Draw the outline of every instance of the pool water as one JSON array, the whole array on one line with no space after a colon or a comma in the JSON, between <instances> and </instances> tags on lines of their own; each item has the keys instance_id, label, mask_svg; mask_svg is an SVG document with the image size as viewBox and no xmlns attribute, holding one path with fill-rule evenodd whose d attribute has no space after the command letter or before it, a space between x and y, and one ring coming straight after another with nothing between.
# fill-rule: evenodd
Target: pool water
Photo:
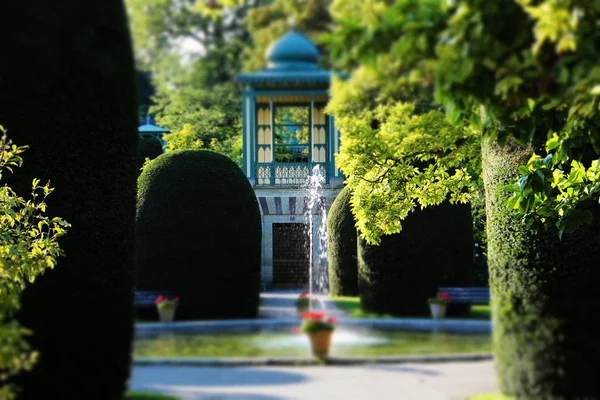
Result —
<instances>
[{"instance_id":1,"label":"pool water","mask_svg":"<svg viewBox=\"0 0 600 400\"><path fill-rule=\"evenodd\" d=\"M134 355L146 357L310 357L310 346L308 336L302 333L296 334L285 332L257 332L251 333L204 334L163 334L150 338L138 338L134 343ZM375 331L377 330L353 331L338 329L333 336L332 356L385 356L472 353L491 352L491 336L487 334L462 334L439 332Z\"/></svg>"}]
</instances>

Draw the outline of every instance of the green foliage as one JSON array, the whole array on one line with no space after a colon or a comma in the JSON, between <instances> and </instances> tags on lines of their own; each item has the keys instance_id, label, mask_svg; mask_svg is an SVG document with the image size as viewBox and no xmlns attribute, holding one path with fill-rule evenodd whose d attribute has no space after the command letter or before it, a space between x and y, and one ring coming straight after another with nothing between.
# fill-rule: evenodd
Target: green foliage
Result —
<instances>
[{"instance_id":1,"label":"green foliage","mask_svg":"<svg viewBox=\"0 0 600 400\"><path fill-rule=\"evenodd\" d=\"M247 179L239 168L228 157L209 151L170 151L151 162L143 171L138 180L138 196L136 226L137 238L137 290L170 290L182 297L176 316L182 319L250 318L257 316L260 287L260 269L262 232L260 212L255 194ZM223 290L229 294L223 299Z\"/></svg>"},{"instance_id":2,"label":"green foliage","mask_svg":"<svg viewBox=\"0 0 600 400\"><path fill-rule=\"evenodd\" d=\"M30 371L39 354L32 350L24 337L30 334L30 330L22 327L13 319L20 305L19 297L26 286L31 283L48 268L54 268L59 257L64 255L58 244L58 238L64 235L69 224L57 217L51 218L46 216L46 197L54 190L48 184L41 186L36 178L32 183L31 199L27 200L19 196L7 185L0 186L0 370L0 399L13 399L19 389L9 381L13 376L23 371ZM22 165L21 155L27 146L17 146L8 139L1 125L0 127L0 183L6 171L13 173L13 169Z\"/></svg>"},{"instance_id":3,"label":"green foliage","mask_svg":"<svg viewBox=\"0 0 600 400\"><path fill-rule=\"evenodd\" d=\"M252 37L253 45L246 48L244 53L246 60L243 67L247 71L258 71L266 66L265 53L273 41L287 33L292 27L310 38L318 45L322 55L321 59L327 68L328 64L327 49L324 45L331 28L331 16L328 9L333 0L273 0L249 11L248 16L245 22Z\"/></svg>"},{"instance_id":4,"label":"green foliage","mask_svg":"<svg viewBox=\"0 0 600 400\"><path fill-rule=\"evenodd\" d=\"M40 355L32 370L18 375L14 381L22 390L19 399L77 399L121 400L125 394L130 371L133 330L133 279L135 196L135 181L139 167L136 163L138 128L134 63L126 15L121 0L92 0L84 3L68 0L57 3L35 0L28 3L0 3L0 22L3 40L2 58L11 62L0 62L0 119L14 142L28 144L25 162L16 175L4 176L7 184L19 194L29 194L34 177L57 188L46 200L48 212L65 219L72 225L67 234L60 238L60 247L68 256L60 259L58 267L39 276L22 292L21 305L16 317L20 324L33 333L26 340Z\"/></svg>"},{"instance_id":5,"label":"green foliage","mask_svg":"<svg viewBox=\"0 0 600 400\"><path fill-rule=\"evenodd\" d=\"M337 196L329 210L327 224L329 288L331 296L354 296L358 295L358 276L357 247L357 232L354 217L351 210L350 199L352 194L349 187L345 186Z\"/></svg>"},{"instance_id":6,"label":"green foliage","mask_svg":"<svg viewBox=\"0 0 600 400\"><path fill-rule=\"evenodd\" d=\"M327 110L336 117L336 123L344 136L337 161L353 193L351 202L361 236L371 243L378 243L381 236L401 232L404 218L417 209L439 204L447 200L453 203L465 203L471 200L479 187L479 131L462 124L453 124L447 121L444 111L433 100L434 69L431 53L437 39L431 28L444 24L433 1L400 1L391 5L384 1L354 2L336 1L331 8L338 26L330 40L335 62L340 66L355 67L356 60L361 62L347 81L335 80L333 87L333 97ZM410 23L414 18L431 18L425 23Z\"/></svg>"},{"instance_id":7,"label":"green foliage","mask_svg":"<svg viewBox=\"0 0 600 400\"><path fill-rule=\"evenodd\" d=\"M600 5L573 1L548 0L534 3L529 0L488 3L468 2L453 9L448 28L443 34L444 41L439 44L439 78L438 97L447 107L453 106L451 115L468 115L473 122L483 127L483 133L496 138L502 143L510 136L522 143L532 141L546 143L546 154L533 157L522 172L519 182L511 187L515 195L508 204L529 221L556 226L560 236L590 222L590 214L580 207L588 198L598 198L595 169L600 148L600 137L596 120L598 113L598 94L594 89L600 82L600 68L590 60L600 49L600 35L595 27L600 16ZM500 20L522 29L501 29L503 23ZM585 177L581 182L577 176L581 172ZM474 105L480 108L477 113L472 112Z\"/></svg>"},{"instance_id":8,"label":"green foliage","mask_svg":"<svg viewBox=\"0 0 600 400\"><path fill-rule=\"evenodd\" d=\"M595 223L583 226L576 231L559 239L554 230L539 229L505 207L511 194L503 188L519 174L518 168L530 158L532 147L519 145L510 140L503 148L489 138L484 143L484 176L488 207L488 247L492 296L492 314L495 322L494 337L496 366L499 376L499 383L504 393L519 398L595 398L600 392L600 385L592 371L600 359L600 349L597 344L600 328L590 322L589 310L600 306L596 284L600 278L598 263L600 256L600 224ZM589 200L583 205L596 218L600 217L600 207Z\"/></svg>"},{"instance_id":9,"label":"green foliage","mask_svg":"<svg viewBox=\"0 0 600 400\"><path fill-rule=\"evenodd\" d=\"M526 165L519 166L520 177L518 183L507 185L506 190L513 192L513 196L508 199L507 206L514 210L528 222L546 228L550 225L555 225L558 230L560 239L566 233L573 233L582 225L592 223L593 217L590 211L579 206L589 200L597 198L600 191L600 164L598 159L592 160L587 168L582 162L566 157L560 158L560 150L556 153L550 152L561 146L561 141L556 134L547 143L546 148L548 153L545 159L535 153L529 160Z\"/></svg>"},{"instance_id":10,"label":"green foliage","mask_svg":"<svg viewBox=\"0 0 600 400\"><path fill-rule=\"evenodd\" d=\"M186 150L195 149L199 146L227 155L236 162L241 159L241 92L235 81L236 76L241 70L243 50L249 46L250 38L243 21L249 9L256 7L261 1L241 1L210 4L203 1L189 0L127 0L138 52L138 63L142 69L151 72L156 94L153 99L154 104L150 109L160 125L168 128L174 133L169 136L174 143L170 145L168 150Z\"/></svg>"},{"instance_id":11,"label":"green foliage","mask_svg":"<svg viewBox=\"0 0 600 400\"><path fill-rule=\"evenodd\" d=\"M362 309L368 312L401 316L428 315L427 299L435 296L439 287L448 286L470 286L472 281L472 224L468 205L452 205L448 203L443 203L410 214L404 222L404 228L401 233L383 236L379 245L368 244L364 239L359 239L358 248L358 261L359 287Z\"/></svg>"},{"instance_id":12,"label":"green foliage","mask_svg":"<svg viewBox=\"0 0 600 400\"><path fill-rule=\"evenodd\" d=\"M401 0L395 2L379 1L337 0L332 8L339 26L334 36L336 58L350 65L353 58L378 72L394 65L398 73L389 75L389 86L432 90L451 123L468 126L488 141L484 149L489 161L484 169L486 192L488 252L496 322L495 339L497 368L503 390L518 397L551 398L577 395L597 397L600 391L597 380L590 373L600 361L596 339L599 333L585 328L590 316L578 311L578 304L596 304L589 293L596 291L589 282L597 282L598 238L598 223L586 224L597 212L596 168L600 145L598 125L600 69L595 61L600 49L600 31L596 28L600 15L600 3L576 0L467 0L458 2ZM387 91L378 92L375 84L375 104L381 103ZM543 230L554 224L558 229ZM368 80L362 85L371 90ZM505 191L507 184L513 195Z\"/></svg>"},{"instance_id":13,"label":"green foliage","mask_svg":"<svg viewBox=\"0 0 600 400\"><path fill-rule=\"evenodd\" d=\"M360 232L370 243L377 243L382 235L402 232L402 220L417 209L439 204L448 199L452 203L467 203L471 198L471 193L476 187L469 166L469 161L478 162L475 132L448 124L443 113L435 110L422 115L413 115L415 105L403 103L380 107L374 110L365 110L358 114L336 114L335 108L330 107L336 116L339 129L345 133L337 162L347 178L347 184L353 192L351 202ZM372 120L382 121L373 127Z\"/></svg>"}]
</instances>

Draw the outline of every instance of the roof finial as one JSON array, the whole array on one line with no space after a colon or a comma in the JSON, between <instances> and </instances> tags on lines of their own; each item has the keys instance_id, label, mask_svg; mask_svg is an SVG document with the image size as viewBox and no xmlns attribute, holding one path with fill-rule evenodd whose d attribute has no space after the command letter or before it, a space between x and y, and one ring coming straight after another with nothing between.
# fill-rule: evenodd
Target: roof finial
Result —
<instances>
[{"instance_id":1,"label":"roof finial","mask_svg":"<svg viewBox=\"0 0 600 400\"><path fill-rule=\"evenodd\" d=\"M150 122L150 116L149 107L148 109L146 121L146 122L149 126Z\"/></svg>"}]
</instances>

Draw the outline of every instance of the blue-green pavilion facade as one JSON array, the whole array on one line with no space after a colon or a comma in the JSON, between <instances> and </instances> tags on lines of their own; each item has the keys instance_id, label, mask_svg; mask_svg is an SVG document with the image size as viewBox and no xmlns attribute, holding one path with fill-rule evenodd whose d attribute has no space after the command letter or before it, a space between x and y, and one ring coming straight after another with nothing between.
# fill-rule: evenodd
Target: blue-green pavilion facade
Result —
<instances>
[{"instance_id":1,"label":"blue-green pavilion facade","mask_svg":"<svg viewBox=\"0 0 600 400\"><path fill-rule=\"evenodd\" d=\"M314 167L319 166L326 179L320 201L328 209L343 184L343 177L335 162L335 154L339 151L340 133L336 128L334 118L325 113L332 78L335 73L318 66L319 50L312 41L297 31L293 29L270 46L266 54L268 66L260 71L240 75L238 79L244 85L243 110L243 169L254 189L260 204L263 220L263 284L276 287L302 287L308 283L308 259L306 226L308 211L306 192L303 188ZM315 213L312 225L318 227L321 216Z\"/></svg>"}]
</instances>

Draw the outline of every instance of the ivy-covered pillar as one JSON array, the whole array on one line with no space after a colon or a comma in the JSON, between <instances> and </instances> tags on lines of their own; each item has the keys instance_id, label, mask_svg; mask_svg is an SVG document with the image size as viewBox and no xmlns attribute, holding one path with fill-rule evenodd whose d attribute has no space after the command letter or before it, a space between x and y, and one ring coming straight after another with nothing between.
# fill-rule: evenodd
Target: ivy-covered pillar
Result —
<instances>
[{"instance_id":1,"label":"ivy-covered pillar","mask_svg":"<svg viewBox=\"0 0 600 400\"><path fill-rule=\"evenodd\" d=\"M493 341L496 367L501 389L505 394L527 399L568 398L599 398L600 390L597 367L600 363L600 297L597 290L600 279L600 207L596 204L588 205L595 217L594 223L583 227L572 234L565 234L560 241L556 229L536 230L528 226L505 206L510 193L502 187L514 182L518 175L518 166L525 164L532 153L532 147L517 145L513 141L502 147L491 139L483 139L483 164L486 199L488 250L493 317L495 324Z\"/></svg>"}]
</instances>

